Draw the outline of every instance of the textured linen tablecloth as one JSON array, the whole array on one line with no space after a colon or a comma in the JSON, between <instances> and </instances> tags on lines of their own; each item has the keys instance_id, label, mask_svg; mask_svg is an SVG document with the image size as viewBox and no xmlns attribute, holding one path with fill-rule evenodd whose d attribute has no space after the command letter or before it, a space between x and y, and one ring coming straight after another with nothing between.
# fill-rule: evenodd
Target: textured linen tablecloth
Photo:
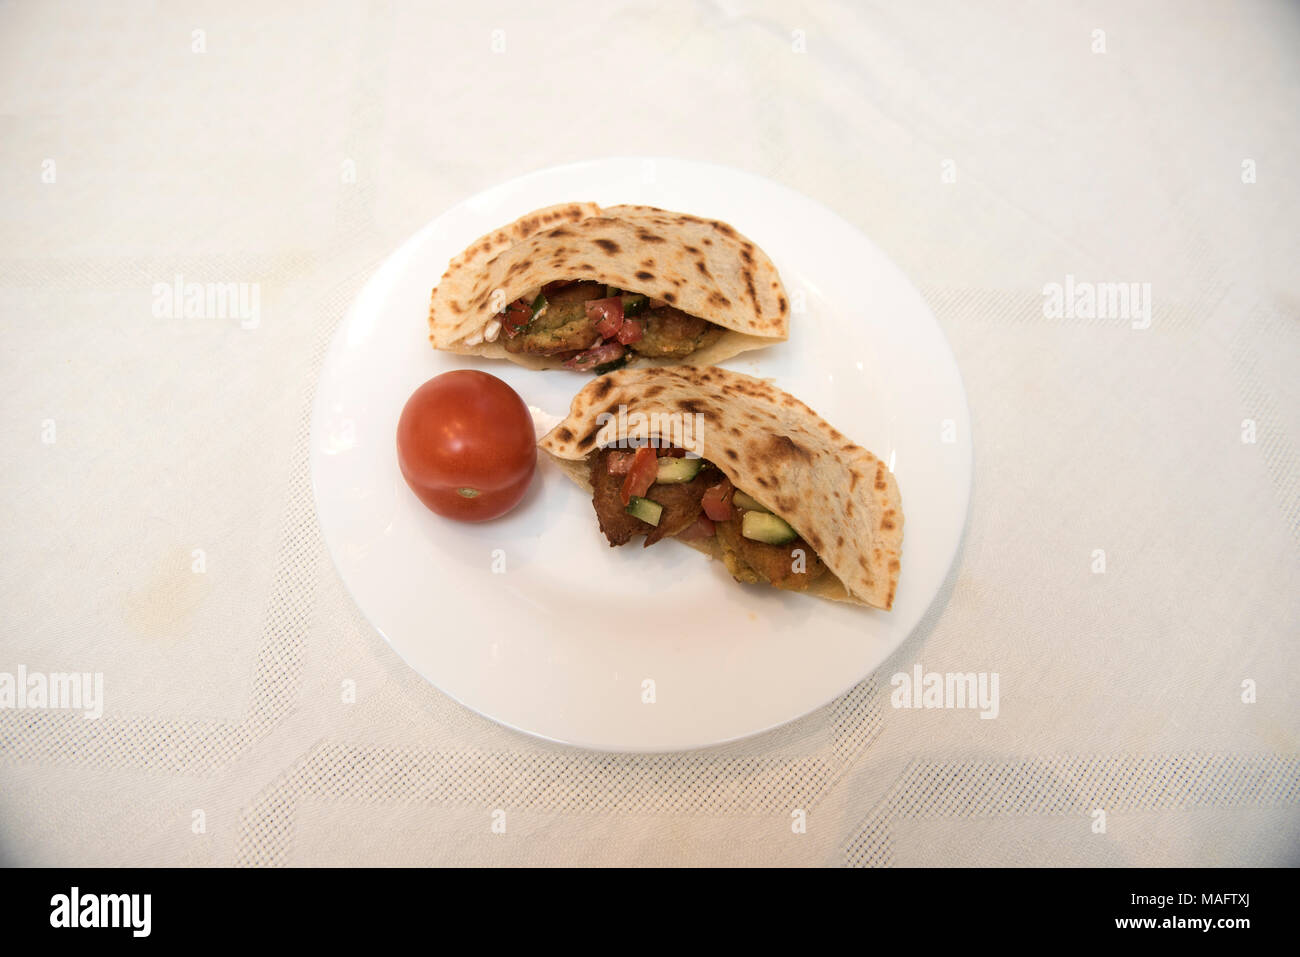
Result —
<instances>
[{"instance_id":1,"label":"textured linen tablecloth","mask_svg":"<svg viewBox=\"0 0 1300 957\"><path fill-rule=\"evenodd\" d=\"M52 708L0 708L0 861L11 864L452 864L1139 865L1300 863L1300 457L1300 243L1300 8L1288 3L850 3L643 2L597 4L0 4L0 296L4 413L1 673L102 672L105 710L97 721ZM920 288L955 349L972 410L974 479L970 517L952 574L914 635L876 674L821 711L769 734L707 752L652 756L591 754L535 741L463 709L409 670L360 616L324 552L307 468L309 410L324 351L348 304L381 260L431 217L482 188L554 163L617 154L682 156L755 171L826 203L871 236ZM891 675L924 671L999 673L1000 714L893 708ZM259 320L160 317L155 286L183 282L257 284ZM1150 320L1053 313L1045 286L1149 282Z\"/></svg>"}]
</instances>

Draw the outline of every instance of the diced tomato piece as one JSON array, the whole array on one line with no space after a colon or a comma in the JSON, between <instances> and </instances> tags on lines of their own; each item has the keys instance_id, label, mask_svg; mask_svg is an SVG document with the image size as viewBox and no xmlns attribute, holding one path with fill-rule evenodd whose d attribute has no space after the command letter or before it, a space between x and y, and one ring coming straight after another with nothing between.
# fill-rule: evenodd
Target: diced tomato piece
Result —
<instances>
[{"instance_id":1,"label":"diced tomato piece","mask_svg":"<svg viewBox=\"0 0 1300 957\"><path fill-rule=\"evenodd\" d=\"M507 338L514 338L527 326L532 317L531 307L520 298L509 305L502 319L502 326Z\"/></svg>"},{"instance_id":2,"label":"diced tomato piece","mask_svg":"<svg viewBox=\"0 0 1300 957\"><path fill-rule=\"evenodd\" d=\"M619 342L625 344L630 344L638 341L642 339L644 334L644 323L640 320L625 318L616 335Z\"/></svg>"},{"instance_id":3,"label":"diced tomato piece","mask_svg":"<svg viewBox=\"0 0 1300 957\"><path fill-rule=\"evenodd\" d=\"M624 313L622 299L618 297L610 297L605 299L590 300L584 303L587 316L594 324L597 331L605 339L618 335L624 324Z\"/></svg>"},{"instance_id":4,"label":"diced tomato piece","mask_svg":"<svg viewBox=\"0 0 1300 957\"><path fill-rule=\"evenodd\" d=\"M635 455L635 451L611 451L607 458L607 470L610 475L626 475L631 467Z\"/></svg>"},{"instance_id":5,"label":"diced tomato piece","mask_svg":"<svg viewBox=\"0 0 1300 957\"><path fill-rule=\"evenodd\" d=\"M653 448L649 446L642 446L637 449L621 490L621 499L626 506L633 496L644 496L654 482L658 474L657 457Z\"/></svg>"},{"instance_id":6,"label":"diced tomato piece","mask_svg":"<svg viewBox=\"0 0 1300 957\"><path fill-rule=\"evenodd\" d=\"M609 340L618 338L622 330L622 321L608 316L603 316L599 320L595 322L594 327L603 339Z\"/></svg>"},{"instance_id":7,"label":"diced tomato piece","mask_svg":"<svg viewBox=\"0 0 1300 957\"><path fill-rule=\"evenodd\" d=\"M731 519L734 513L732 502L734 488L729 480L725 479L705 492L701 503L707 517L714 521L725 521Z\"/></svg>"},{"instance_id":8,"label":"diced tomato piece","mask_svg":"<svg viewBox=\"0 0 1300 957\"><path fill-rule=\"evenodd\" d=\"M687 541L704 539L713 537L716 533L716 529L712 520L702 512L693 524L679 533L677 537Z\"/></svg>"}]
</instances>

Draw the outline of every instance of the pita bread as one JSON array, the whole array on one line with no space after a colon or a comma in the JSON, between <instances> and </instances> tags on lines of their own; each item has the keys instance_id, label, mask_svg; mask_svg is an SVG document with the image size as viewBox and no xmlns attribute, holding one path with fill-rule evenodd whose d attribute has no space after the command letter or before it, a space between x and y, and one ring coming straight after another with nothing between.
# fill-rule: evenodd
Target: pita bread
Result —
<instances>
[{"instance_id":1,"label":"pita bread","mask_svg":"<svg viewBox=\"0 0 1300 957\"><path fill-rule=\"evenodd\" d=\"M507 359L532 368L559 368L562 358L508 353L502 340L483 341L484 330L504 306L526 292L557 280L593 280L654 298L725 328L722 337L688 357L690 362L709 365L748 350L788 339L789 301L775 267L761 249L726 223L644 206L617 206L604 209L592 203L573 203L541 208L481 238L454 259L432 294L428 318L431 342L437 350ZM671 365L682 360L633 357L635 364Z\"/></svg>"},{"instance_id":2,"label":"pita bread","mask_svg":"<svg viewBox=\"0 0 1300 957\"><path fill-rule=\"evenodd\" d=\"M804 403L762 380L720 368L678 366L619 370L592 380L574 397L568 416L540 439L539 444L574 481L591 492L586 457L595 450L624 438L668 437L663 414L690 415L698 427L685 443L675 435L672 443L684 446L716 465L737 486L786 520L812 547L831 573L814 580L807 591L825 598L887 609L892 607L900 571L903 513L896 479L881 461L834 429ZM715 539L687 543L720 560L721 551ZM628 418L620 425L620 405Z\"/></svg>"}]
</instances>

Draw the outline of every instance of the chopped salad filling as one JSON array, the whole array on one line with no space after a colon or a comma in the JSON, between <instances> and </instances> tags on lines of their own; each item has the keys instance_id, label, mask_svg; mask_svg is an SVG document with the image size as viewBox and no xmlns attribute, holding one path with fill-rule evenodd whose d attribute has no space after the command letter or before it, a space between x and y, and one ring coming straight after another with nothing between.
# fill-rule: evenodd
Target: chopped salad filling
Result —
<instances>
[{"instance_id":1,"label":"chopped salad filling","mask_svg":"<svg viewBox=\"0 0 1300 957\"><path fill-rule=\"evenodd\" d=\"M594 506L601 529L612 547L624 545L638 535L645 535L645 547L671 536L690 542L715 539L727 569L735 579L744 583L766 583L781 589L801 591L826 573L826 568L811 546L786 522L739 489L713 464L700 458L688 458L684 449L644 445L634 449L600 449L589 456L588 466Z\"/></svg>"},{"instance_id":2,"label":"chopped salad filling","mask_svg":"<svg viewBox=\"0 0 1300 957\"><path fill-rule=\"evenodd\" d=\"M548 284L532 295L526 295L508 304L492 336L501 338L509 353L561 357L566 368L604 373L624 364L636 355L658 358L685 358L722 337L723 328L704 319L688 315L662 302L637 293L626 293L600 283L588 281L561 281Z\"/></svg>"}]
</instances>

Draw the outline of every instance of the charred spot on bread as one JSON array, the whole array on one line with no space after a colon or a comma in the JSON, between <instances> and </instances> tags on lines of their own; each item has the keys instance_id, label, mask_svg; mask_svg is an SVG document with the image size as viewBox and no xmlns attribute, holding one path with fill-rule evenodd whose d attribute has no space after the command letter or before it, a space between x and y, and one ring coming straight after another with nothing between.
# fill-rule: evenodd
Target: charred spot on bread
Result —
<instances>
[{"instance_id":1,"label":"charred spot on bread","mask_svg":"<svg viewBox=\"0 0 1300 957\"><path fill-rule=\"evenodd\" d=\"M689 414L702 414L706 411L698 399L682 399L677 402L678 409Z\"/></svg>"}]
</instances>

